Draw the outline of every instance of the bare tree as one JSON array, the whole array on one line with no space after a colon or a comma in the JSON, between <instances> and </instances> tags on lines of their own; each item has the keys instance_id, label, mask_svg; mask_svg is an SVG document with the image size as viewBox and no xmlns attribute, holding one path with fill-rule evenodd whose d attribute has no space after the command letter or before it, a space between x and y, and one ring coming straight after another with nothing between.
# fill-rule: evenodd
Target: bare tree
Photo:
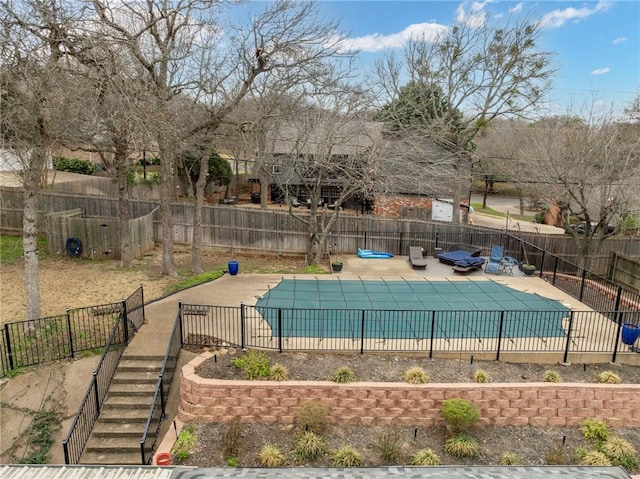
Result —
<instances>
[{"instance_id":1,"label":"bare tree","mask_svg":"<svg viewBox=\"0 0 640 479\"><path fill-rule=\"evenodd\" d=\"M452 164L457 173L457 183L453 191L454 211L459 211L462 185L469 182L474 141L479 132L497 118L508 116L526 116L541 99L548 88L549 80L554 72L550 66L551 54L539 50L537 44L542 32L541 26L538 22L525 19L520 21L490 24L487 20L481 26L461 21L433 40L425 38L412 41L405 49L403 58L390 56L377 64L377 84L380 90L380 102L386 114L386 121L398 125L400 130L429 137L448 146L452 154ZM416 86L420 89L438 93L430 94L407 95L406 86ZM398 101L403 94L410 97L410 101ZM414 115L413 121L406 121L406 114ZM458 215L453 215L454 222L458 222Z\"/></svg>"}]
</instances>

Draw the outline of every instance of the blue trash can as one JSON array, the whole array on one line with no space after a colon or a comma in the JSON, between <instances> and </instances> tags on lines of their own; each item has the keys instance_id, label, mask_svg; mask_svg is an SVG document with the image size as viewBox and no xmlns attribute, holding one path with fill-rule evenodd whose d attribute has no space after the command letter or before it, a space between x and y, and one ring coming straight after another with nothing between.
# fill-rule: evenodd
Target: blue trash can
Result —
<instances>
[{"instance_id":1,"label":"blue trash can","mask_svg":"<svg viewBox=\"0 0 640 479\"><path fill-rule=\"evenodd\" d=\"M238 261L229 261L228 264L228 268L230 275L237 275L239 271L239 265Z\"/></svg>"}]
</instances>

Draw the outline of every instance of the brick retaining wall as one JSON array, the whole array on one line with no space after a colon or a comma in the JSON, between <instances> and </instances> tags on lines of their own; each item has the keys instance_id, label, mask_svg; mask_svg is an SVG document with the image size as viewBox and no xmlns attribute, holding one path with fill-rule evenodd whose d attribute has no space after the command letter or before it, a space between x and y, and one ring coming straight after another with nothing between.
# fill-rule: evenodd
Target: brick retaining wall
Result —
<instances>
[{"instance_id":1,"label":"brick retaining wall","mask_svg":"<svg viewBox=\"0 0 640 479\"><path fill-rule=\"evenodd\" d=\"M222 380L202 378L195 373L195 368L213 354L204 353L182 368L179 418L185 422L225 422L239 416L243 422L269 422L292 423L296 408L305 401L312 400L329 405L333 422L365 424L395 424L428 426L441 424L441 405L443 400L458 397L470 400L480 409L482 424L494 426L514 425L553 426L580 426L585 418L601 418L612 427L640 427L640 385L632 384L609 385L584 383L504 383L486 384L464 383L439 383L416 385L401 383L373 383L363 382L340 384L330 382L292 381L283 382Z\"/></svg>"}]
</instances>

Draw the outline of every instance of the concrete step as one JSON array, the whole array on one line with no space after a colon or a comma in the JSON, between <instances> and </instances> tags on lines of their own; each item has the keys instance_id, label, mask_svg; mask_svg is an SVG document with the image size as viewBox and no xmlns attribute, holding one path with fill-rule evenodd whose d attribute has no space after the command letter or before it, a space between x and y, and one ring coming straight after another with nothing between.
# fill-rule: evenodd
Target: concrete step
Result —
<instances>
[{"instance_id":1,"label":"concrete step","mask_svg":"<svg viewBox=\"0 0 640 479\"><path fill-rule=\"evenodd\" d=\"M160 355L141 355L129 354L125 351L120 361L130 361L128 360L137 361L158 361L161 365L164 360L164 356Z\"/></svg>"},{"instance_id":2,"label":"concrete step","mask_svg":"<svg viewBox=\"0 0 640 479\"><path fill-rule=\"evenodd\" d=\"M120 371L135 371L144 372L155 371L159 372L162 366L163 360L145 359L126 359L123 357L119 362L117 370Z\"/></svg>"},{"instance_id":3,"label":"concrete step","mask_svg":"<svg viewBox=\"0 0 640 479\"><path fill-rule=\"evenodd\" d=\"M142 383L155 385L158 380L159 369L151 371L131 371L118 368L112 380L112 385L117 384L142 384Z\"/></svg>"},{"instance_id":4,"label":"concrete step","mask_svg":"<svg viewBox=\"0 0 640 479\"><path fill-rule=\"evenodd\" d=\"M113 408L103 409L99 417L99 421L106 423L113 423L117 424L128 423L146 423L148 416L150 407L145 409L137 409L125 408L127 409L112 407Z\"/></svg>"},{"instance_id":5,"label":"concrete step","mask_svg":"<svg viewBox=\"0 0 640 479\"><path fill-rule=\"evenodd\" d=\"M92 431L92 435L96 438L128 438L140 440L144 432L146 423L144 422L121 423L103 422L99 419ZM155 434L149 434L152 438Z\"/></svg>"},{"instance_id":6,"label":"concrete step","mask_svg":"<svg viewBox=\"0 0 640 479\"><path fill-rule=\"evenodd\" d=\"M89 465L142 465L142 459L140 449L136 452L104 452L106 451L91 452L85 451L81 457L80 464Z\"/></svg>"},{"instance_id":7,"label":"concrete step","mask_svg":"<svg viewBox=\"0 0 640 479\"><path fill-rule=\"evenodd\" d=\"M153 396L156 388L156 383L112 383L108 391L109 396Z\"/></svg>"},{"instance_id":8,"label":"concrete step","mask_svg":"<svg viewBox=\"0 0 640 479\"><path fill-rule=\"evenodd\" d=\"M109 395L102 406L104 411L112 409L144 409L149 410L152 402L152 396L115 396Z\"/></svg>"},{"instance_id":9,"label":"concrete step","mask_svg":"<svg viewBox=\"0 0 640 479\"><path fill-rule=\"evenodd\" d=\"M85 453L95 452L104 454L107 453L132 453L140 455L140 437L137 438L124 436L114 437L97 437L92 434L89 439L85 449Z\"/></svg>"}]
</instances>

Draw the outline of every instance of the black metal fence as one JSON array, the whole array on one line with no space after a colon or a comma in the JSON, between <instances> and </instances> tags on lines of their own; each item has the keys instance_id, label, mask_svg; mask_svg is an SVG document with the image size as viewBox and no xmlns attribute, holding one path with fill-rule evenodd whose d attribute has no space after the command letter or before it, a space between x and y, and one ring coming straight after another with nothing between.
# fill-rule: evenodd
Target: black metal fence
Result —
<instances>
[{"instance_id":1,"label":"black metal fence","mask_svg":"<svg viewBox=\"0 0 640 479\"><path fill-rule=\"evenodd\" d=\"M77 464L80 458L99 415L110 385L124 350L137 331L137 324L139 317L144 318L144 298L142 286L119 304L120 309L108 339L104 345L103 353L97 367L93 372L91 381L68 433L63 442L65 464Z\"/></svg>"},{"instance_id":2,"label":"black metal fence","mask_svg":"<svg viewBox=\"0 0 640 479\"><path fill-rule=\"evenodd\" d=\"M101 349L106 343L115 321L123 315L131 320L144 315L142 286L132 295L124 301L74 309L68 309L65 314L32 320L4 324L0 338L0 378L19 368L56 360L76 357L79 353ZM132 311L133 315L127 314L128 310Z\"/></svg>"},{"instance_id":3,"label":"black metal fence","mask_svg":"<svg viewBox=\"0 0 640 479\"><path fill-rule=\"evenodd\" d=\"M157 381L153 400L145 426L145 429L140 440L141 454L141 464L146 465L151 464L156 445L160 432L161 423L166 414L166 407L177 366L180 353L182 349L181 312L182 306L180 304L160 373Z\"/></svg>"},{"instance_id":4,"label":"black metal fence","mask_svg":"<svg viewBox=\"0 0 640 479\"><path fill-rule=\"evenodd\" d=\"M535 352L558 353L558 359L566 362L570 354L590 352L610 353L615 361L616 353L626 347L620 341L620 329L623 322L640 323L640 312L627 312L620 316L613 312L503 311L421 311L321 310L322 320L317 309L258 308L241 304L239 308L183 304L181 319L184 346L211 347L227 345L271 349L280 351L303 350L370 352L419 352L431 356L435 353L491 353L498 361L503 352Z\"/></svg>"}]
</instances>

